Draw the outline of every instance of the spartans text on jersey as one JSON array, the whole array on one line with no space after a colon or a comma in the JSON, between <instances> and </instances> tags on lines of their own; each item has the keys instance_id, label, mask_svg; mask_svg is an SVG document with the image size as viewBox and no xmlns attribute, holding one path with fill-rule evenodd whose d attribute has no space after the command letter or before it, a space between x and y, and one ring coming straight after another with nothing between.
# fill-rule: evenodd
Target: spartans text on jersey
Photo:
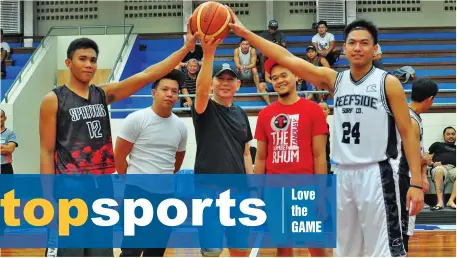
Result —
<instances>
[{"instance_id":1,"label":"spartans text on jersey","mask_svg":"<svg viewBox=\"0 0 457 258\"><path fill-rule=\"evenodd\" d=\"M103 104L96 104L92 105L88 105L69 109L69 113L71 117L72 121L78 121L82 118L83 119L90 119L95 118L104 117L107 115Z\"/></svg>"}]
</instances>

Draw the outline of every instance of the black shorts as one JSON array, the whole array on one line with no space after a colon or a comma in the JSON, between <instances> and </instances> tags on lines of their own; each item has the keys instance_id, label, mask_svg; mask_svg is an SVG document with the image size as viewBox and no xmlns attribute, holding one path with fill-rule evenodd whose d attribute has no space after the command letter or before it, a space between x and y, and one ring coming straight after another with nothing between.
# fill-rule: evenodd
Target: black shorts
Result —
<instances>
[{"instance_id":1,"label":"black shorts","mask_svg":"<svg viewBox=\"0 0 457 258\"><path fill-rule=\"evenodd\" d=\"M1 174L13 174L13 167L11 163L7 163L9 164L2 164L1 167Z\"/></svg>"},{"instance_id":2,"label":"black shorts","mask_svg":"<svg viewBox=\"0 0 457 258\"><path fill-rule=\"evenodd\" d=\"M56 200L63 199L83 198L90 202L94 196L84 196L84 193L96 193L98 190L97 184L106 187L112 186L105 182L103 184L101 180L107 180L107 177L102 177L93 181L88 179L70 175L55 182L54 189L55 190L54 197ZM45 252L45 257L114 257L114 253L113 248L81 248L78 246L77 248L47 248ZM114 239L114 233L110 227L93 229L93 231L91 226L86 226L81 228L77 227L72 228L71 230L73 236L79 236L79 239L85 239L80 246L88 246L83 243L90 243L95 242L100 238L107 239ZM60 238L55 233L48 229L48 242L51 243L57 241L57 245L61 241L63 242L68 241L64 237ZM103 193L111 191L113 189L108 189L104 188ZM92 217L91 211L89 208L89 217ZM91 234L97 230L98 234Z\"/></svg>"},{"instance_id":3,"label":"black shorts","mask_svg":"<svg viewBox=\"0 0 457 258\"><path fill-rule=\"evenodd\" d=\"M54 249L53 248L49 249L46 249L45 257L49 257L114 257L114 255L113 248L58 248Z\"/></svg>"},{"instance_id":4,"label":"black shorts","mask_svg":"<svg viewBox=\"0 0 457 258\"><path fill-rule=\"evenodd\" d=\"M409 238L408 234L409 216L409 211L406 210L407 193L410 186L410 179L409 175L399 174L399 186L400 198L401 216L401 220L402 234L404 246L405 246L405 249L408 253L408 242Z\"/></svg>"}]
</instances>

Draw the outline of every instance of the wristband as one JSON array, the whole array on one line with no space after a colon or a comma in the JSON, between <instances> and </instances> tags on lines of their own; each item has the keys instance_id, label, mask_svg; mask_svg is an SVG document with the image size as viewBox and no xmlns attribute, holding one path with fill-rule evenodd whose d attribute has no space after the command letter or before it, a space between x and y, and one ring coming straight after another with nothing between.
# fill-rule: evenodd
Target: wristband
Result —
<instances>
[{"instance_id":1,"label":"wristband","mask_svg":"<svg viewBox=\"0 0 457 258\"><path fill-rule=\"evenodd\" d=\"M422 191L423 187L422 186L418 186L418 185L411 184L410 187L417 188L417 189L421 189Z\"/></svg>"}]
</instances>

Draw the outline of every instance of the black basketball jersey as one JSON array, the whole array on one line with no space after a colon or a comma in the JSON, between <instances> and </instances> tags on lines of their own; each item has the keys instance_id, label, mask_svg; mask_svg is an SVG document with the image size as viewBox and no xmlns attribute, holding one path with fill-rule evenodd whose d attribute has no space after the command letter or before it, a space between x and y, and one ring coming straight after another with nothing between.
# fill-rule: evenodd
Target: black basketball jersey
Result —
<instances>
[{"instance_id":1,"label":"black basketball jersey","mask_svg":"<svg viewBox=\"0 0 457 258\"><path fill-rule=\"evenodd\" d=\"M65 85L56 88L52 91L57 95L58 101L57 122L55 150L55 174L111 174L115 172L115 167L109 115L104 91L100 88L92 84L89 88L89 97L86 99L76 94Z\"/></svg>"},{"instance_id":2,"label":"black basketball jersey","mask_svg":"<svg viewBox=\"0 0 457 258\"><path fill-rule=\"evenodd\" d=\"M410 170L408 162L405 153L403 144L402 142L401 149L402 155L400 161L399 170L399 174L410 176ZM424 152L423 135L423 128L422 121L421 117L417 114L410 108L409 111L411 119L412 118L417 122L419 127L420 133L420 140L421 156Z\"/></svg>"}]
</instances>

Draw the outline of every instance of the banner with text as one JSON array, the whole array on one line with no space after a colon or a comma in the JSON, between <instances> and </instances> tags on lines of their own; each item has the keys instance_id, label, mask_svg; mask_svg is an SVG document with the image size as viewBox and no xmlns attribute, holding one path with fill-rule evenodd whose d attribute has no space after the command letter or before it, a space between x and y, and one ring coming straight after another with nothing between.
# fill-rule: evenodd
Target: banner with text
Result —
<instances>
[{"instance_id":1,"label":"banner with text","mask_svg":"<svg viewBox=\"0 0 457 258\"><path fill-rule=\"evenodd\" d=\"M336 175L178 175L0 175L0 219L0 248L120 248L272 248L277 247L336 248Z\"/></svg>"}]
</instances>

